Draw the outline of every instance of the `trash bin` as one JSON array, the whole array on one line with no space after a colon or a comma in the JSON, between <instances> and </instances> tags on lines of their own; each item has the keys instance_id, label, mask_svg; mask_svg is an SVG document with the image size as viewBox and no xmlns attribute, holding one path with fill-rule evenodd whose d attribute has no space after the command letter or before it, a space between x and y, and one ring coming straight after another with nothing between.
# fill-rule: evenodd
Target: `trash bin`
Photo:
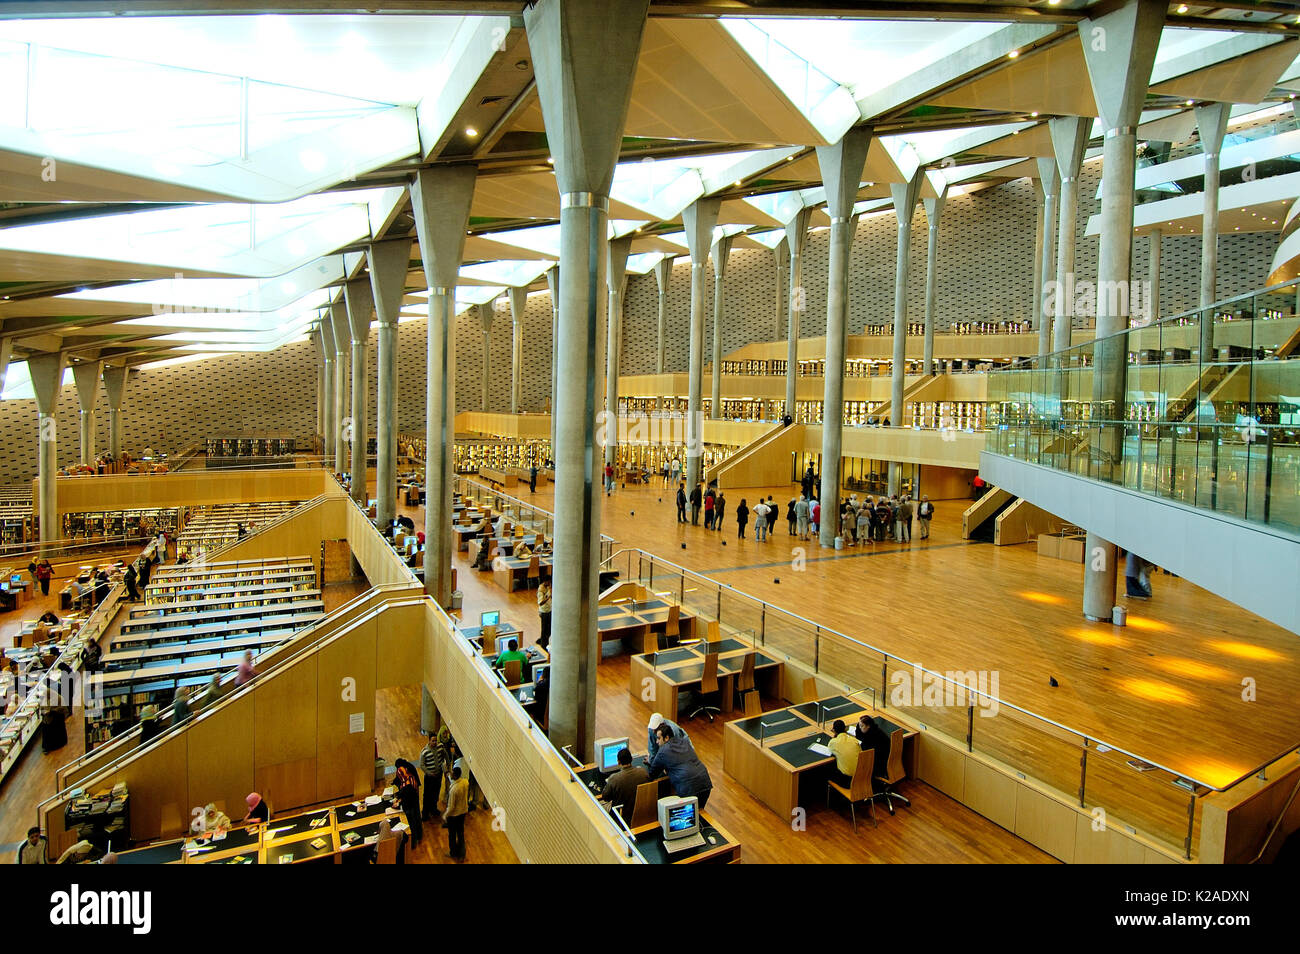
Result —
<instances>
[{"instance_id":1,"label":"trash bin","mask_svg":"<svg viewBox=\"0 0 1300 954\"><path fill-rule=\"evenodd\" d=\"M844 541L842 536L836 536L835 538L834 545L836 550L842 550L844 547Z\"/></svg>"},{"instance_id":2,"label":"trash bin","mask_svg":"<svg viewBox=\"0 0 1300 954\"><path fill-rule=\"evenodd\" d=\"M463 596L463 591L457 590L452 593L451 600L451 609L458 610L462 608Z\"/></svg>"},{"instance_id":3,"label":"trash bin","mask_svg":"<svg viewBox=\"0 0 1300 954\"><path fill-rule=\"evenodd\" d=\"M1125 606L1115 605L1112 611L1112 619L1113 625L1120 626L1125 626L1127 621L1127 609Z\"/></svg>"}]
</instances>

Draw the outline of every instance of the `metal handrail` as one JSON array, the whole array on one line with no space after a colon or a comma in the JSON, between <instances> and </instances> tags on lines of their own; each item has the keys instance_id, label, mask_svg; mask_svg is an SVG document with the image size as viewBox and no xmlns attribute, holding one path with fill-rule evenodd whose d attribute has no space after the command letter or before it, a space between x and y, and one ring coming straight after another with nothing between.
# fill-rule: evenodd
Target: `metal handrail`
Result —
<instances>
[{"instance_id":1,"label":"metal handrail","mask_svg":"<svg viewBox=\"0 0 1300 954\"><path fill-rule=\"evenodd\" d=\"M1185 779L1198 787L1217 792L1226 791L1297 748L1297 744L1290 744L1280 752L1226 784L1213 785L1134 753L1099 737L1070 727L965 684L867 643L774 605L663 558L636 547L625 547L612 554L601 565L609 564L622 553L641 555L659 565L670 567L684 576L689 575L710 585L725 589L767 610L771 610L806 624L816 632L833 636L881 656L886 664L891 660L955 687L960 687L964 693L982 698L1026 717L1032 721L1050 726L1083 742L1104 746L1126 757L1146 763L1178 779Z\"/></svg>"}]
</instances>

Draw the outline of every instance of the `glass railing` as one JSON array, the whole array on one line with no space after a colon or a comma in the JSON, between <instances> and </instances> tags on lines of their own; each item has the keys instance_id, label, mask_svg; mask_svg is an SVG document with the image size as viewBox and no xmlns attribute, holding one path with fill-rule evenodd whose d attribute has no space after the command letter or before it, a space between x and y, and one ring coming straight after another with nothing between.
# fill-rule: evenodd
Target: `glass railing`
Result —
<instances>
[{"instance_id":1,"label":"glass railing","mask_svg":"<svg viewBox=\"0 0 1300 954\"><path fill-rule=\"evenodd\" d=\"M1232 787L1294 749L1293 745L1236 778L1201 779L1162 764L1164 753L1137 754L1116 743L1034 713L998 697L997 673L934 671L814 621L782 609L643 550L630 548L617 550L601 567L618 571L621 580L638 583L676 602L698 618L696 629L715 619L723 633L750 643L759 651L800 665L847 688L850 693L884 712L895 712L924 731L939 732L967 750L998 761L1023 778L1039 781L1099 817L1098 808L1111 818L1190 860L1198 844L1203 796ZM874 620L875 632L889 624Z\"/></svg>"},{"instance_id":2,"label":"glass railing","mask_svg":"<svg viewBox=\"0 0 1300 954\"><path fill-rule=\"evenodd\" d=\"M1299 279L1024 362L1014 369L989 373L987 389L990 429L986 451L1046 466L1290 532L1300 532L1300 360L1300 320L1297 316Z\"/></svg>"},{"instance_id":3,"label":"glass railing","mask_svg":"<svg viewBox=\"0 0 1300 954\"><path fill-rule=\"evenodd\" d=\"M457 475L453 482L453 490L468 502L489 508L493 515L503 515L516 527L523 527L528 533L539 534L554 541L554 514L515 497L496 491L472 478ZM613 551L615 540L607 535L601 534L600 557L602 561L607 560Z\"/></svg>"}]
</instances>

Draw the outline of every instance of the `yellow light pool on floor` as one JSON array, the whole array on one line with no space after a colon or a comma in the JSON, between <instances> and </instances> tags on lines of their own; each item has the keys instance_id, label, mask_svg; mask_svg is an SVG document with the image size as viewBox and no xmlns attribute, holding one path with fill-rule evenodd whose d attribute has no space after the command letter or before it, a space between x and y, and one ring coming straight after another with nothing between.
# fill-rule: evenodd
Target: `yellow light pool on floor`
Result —
<instances>
[{"instance_id":1,"label":"yellow light pool on floor","mask_svg":"<svg viewBox=\"0 0 1300 954\"><path fill-rule=\"evenodd\" d=\"M1127 625L1136 629L1144 631L1157 632L1174 632L1173 627L1169 624L1163 621L1145 617L1129 615L1127 618Z\"/></svg>"},{"instance_id":2,"label":"yellow light pool on floor","mask_svg":"<svg viewBox=\"0 0 1300 954\"><path fill-rule=\"evenodd\" d=\"M1211 648L1223 653L1254 661L1281 661L1287 658L1282 654L1272 649L1238 641L1226 640L1212 640L1205 643Z\"/></svg>"},{"instance_id":3,"label":"yellow light pool on floor","mask_svg":"<svg viewBox=\"0 0 1300 954\"><path fill-rule=\"evenodd\" d=\"M1100 628L1093 629L1085 627L1081 627L1073 630L1070 634L1081 640L1096 645L1115 647L1127 645L1127 641L1123 637L1112 631Z\"/></svg>"},{"instance_id":4,"label":"yellow light pool on floor","mask_svg":"<svg viewBox=\"0 0 1300 954\"><path fill-rule=\"evenodd\" d=\"M1232 674L1220 667L1191 659L1172 657L1164 657L1155 659L1154 665L1159 668L1171 673L1201 679L1233 679Z\"/></svg>"},{"instance_id":5,"label":"yellow light pool on floor","mask_svg":"<svg viewBox=\"0 0 1300 954\"><path fill-rule=\"evenodd\" d=\"M1024 591L1018 594L1018 595L1027 600L1041 604L1058 605L1063 605L1067 602L1062 596L1034 591Z\"/></svg>"},{"instance_id":6,"label":"yellow light pool on floor","mask_svg":"<svg viewBox=\"0 0 1300 954\"><path fill-rule=\"evenodd\" d=\"M1121 688L1133 695L1153 701L1175 704L1190 705L1193 701L1192 695L1179 687L1155 680L1145 679L1126 679L1121 681Z\"/></svg>"}]
</instances>

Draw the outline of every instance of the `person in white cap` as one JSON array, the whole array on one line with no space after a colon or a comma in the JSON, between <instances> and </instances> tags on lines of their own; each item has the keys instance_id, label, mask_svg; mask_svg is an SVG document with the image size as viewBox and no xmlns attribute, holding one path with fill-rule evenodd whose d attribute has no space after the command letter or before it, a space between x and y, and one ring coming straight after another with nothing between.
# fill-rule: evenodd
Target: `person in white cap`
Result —
<instances>
[{"instance_id":1,"label":"person in white cap","mask_svg":"<svg viewBox=\"0 0 1300 954\"><path fill-rule=\"evenodd\" d=\"M665 718L660 713L654 712L648 722L648 752L647 761L653 760L659 749L659 743L656 737L656 731L660 725L666 725L671 729L673 737L684 739L694 752L693 745L688 734L679 726L671 720Z\"/></svg>"}]
</instances>

